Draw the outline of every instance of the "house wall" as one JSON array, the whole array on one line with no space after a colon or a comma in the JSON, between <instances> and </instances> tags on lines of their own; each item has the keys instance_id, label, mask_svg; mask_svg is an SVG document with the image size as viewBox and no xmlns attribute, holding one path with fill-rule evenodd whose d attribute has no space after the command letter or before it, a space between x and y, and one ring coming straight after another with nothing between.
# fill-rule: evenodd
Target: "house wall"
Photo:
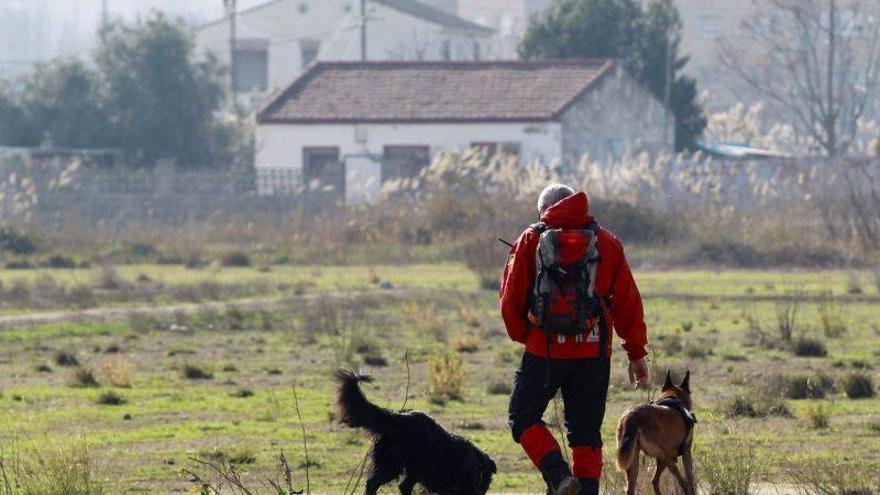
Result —
<instances>
[{"instance_id":1,"label":"house wall","mask_svg":"<svg viewBox=\"0 0 880 495\"><path fill-rule=\"evenodd\" d=\"M674 134L674 122L671 115L667 118L662 104L618 67L604 78L590 91L580 97L562 116L562 138L563 160L568 163L574 163L586 154L595 160L606 161L619 159L629 152L648 151L652 153L670 149ZM664 139L664 129L667 125L669 130Z\"/></svg>"},{"instance_id":2,"label":"house wall","mask_svg":"<svg viewBox=\"0 0 880 495\"><path fill-rule=\"evenodd\" d=\"M444 151L466 149L474 142L518 142L521 146L521 157L527 160L535 159L548 160L561 155L561 125L556 122L544 123L376 124L364 125L341 124L311 125L269 124L258 125L256 132L256 168L288 168L303 170L303 148L327 146L340 148L340 157L346 161L346 203L352 204L375 201L378 197L380 186L380 163L362 156L367 154L381 156L385 145L429 145L432 156Z\"/></svg>"},{"instance_id":3,"label":"house wall","mask_svg":"<svg viewBox=\"0 0 880 495\"><path fill-rule=\"evenodd\" d=\"M236 19L237 38L268 40L268 93L288 85L304 72L301 42L320 41L319 60L360 60L360 33L358 27L359 3L355 0L279 0L239 13ZM369 5L367 32L368 60L441 60L445 51L444 42L449 39L449 52L453 60L472 60L474 53L474 43L481 44L480 53L486 53L489 40L488 34L450 29L410 16L372 1ZM211 52L224 64L229 64L229 21L220 21L203 26L196 31L196 46L202 53Z\"/></svg>"}]
</instances>

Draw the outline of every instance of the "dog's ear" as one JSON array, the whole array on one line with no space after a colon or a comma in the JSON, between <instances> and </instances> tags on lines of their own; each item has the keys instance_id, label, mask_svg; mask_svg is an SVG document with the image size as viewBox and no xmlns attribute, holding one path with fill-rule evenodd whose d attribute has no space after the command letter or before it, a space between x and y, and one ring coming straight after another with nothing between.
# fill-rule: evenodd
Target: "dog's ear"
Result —
<instances>
[{"instance_id":1,"label":"dog's ear","mask_svg":"<svg viewBox=\"0 0 880 495\"><path fill-rule=\"evenodd\" d=\"M688 393L690 393L689 383L690 375L690 370L688 369L680 385L680 389L681 388Z\"/></svg>"},{"instance_id":2,"label":"dog's ear","mask_svg":"<svg viewBox=\"0 0 880 495\"><path fill-rule=\"evenodd\" d=\"M674 387L674 384L671 375L671 371L667 369L665 380L663 385L662 390L668 390Z\"/></svg>"}]
</instances>

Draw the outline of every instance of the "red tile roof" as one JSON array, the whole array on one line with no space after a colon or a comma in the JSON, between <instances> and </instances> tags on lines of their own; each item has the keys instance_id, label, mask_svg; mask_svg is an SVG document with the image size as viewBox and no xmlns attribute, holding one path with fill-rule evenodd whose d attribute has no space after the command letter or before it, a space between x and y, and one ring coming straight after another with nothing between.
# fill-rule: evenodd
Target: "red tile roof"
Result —
<instances>
[{"instance_id":1,"label":"red tile roof","mask_svg":"<svg viewBox=\"0 0 880 495\"><path fill-rule=\"evenodd\" d=\"M258 123L343 123L376 122L400 123L415 122L487 122L555 120L579 96L591 88L595 82L614 67L614 61L607 59L588 60L484 62L336 62L317 64L285 90L269 100L258 114Z\"/></svg>"}]
</instances>

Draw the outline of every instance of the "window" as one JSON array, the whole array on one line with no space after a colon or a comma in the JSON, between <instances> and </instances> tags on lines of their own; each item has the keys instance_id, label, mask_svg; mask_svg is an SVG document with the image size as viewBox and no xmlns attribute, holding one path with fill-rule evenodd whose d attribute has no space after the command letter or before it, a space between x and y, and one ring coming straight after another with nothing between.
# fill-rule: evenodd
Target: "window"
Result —
<instances>
[{"instance_id":1,"label":"window","mask_svg":"<svg viewBox=\"0 0 880 495\"><path fill-rule=\"evenodd\" d=\"M254 90L263 91L267 89L268 71L268 41L264 39L237 39L234 55L235 78L235 92L249 92Z\"/></svg>"},{"instance_id":2,"label":"window","mask_svg":"<svg viewBox=\"0 0 880 495\"><path fill-rule=\"evenodd\" d=\"M521 150L521 145L517 142L474 142L470 144L472 148L480 149L489 155L493 155L500 154L518 156Z\"/></svg>"},{"instance_id":3,"label":"window","mask_svg":"<svg viewBox=\"0 0 880 495\"><path fill-rule=\"evenodd\" d=\"M306 69L311 63L317 59L320 48L320 40L310 39L302 39L300 42L302 68Z\"/></svg>"},{"instance_id":4,"label":"window","mask_svg":"<svg viewBox=\"0 0 880 495\"><path fill-rule=\"evenodd\" d=\"M344 163L339 160L339 148L333 147L305 147L303 151L303 179L307 190L316 200L338 202L345 198L345 176Z\"/></svg>"},{"instance_id":5,"label":"window","mask_svg":"<svg viewBox=\"0 0 880 495\"><path fill-rule=\"evenodd\" d=\"M420 171L430 163L430 148L427 146L384 146L383 159L381 169L381 179L383 183L390 180L415 177L420 173Z\"/></svg>"}]
</instances>

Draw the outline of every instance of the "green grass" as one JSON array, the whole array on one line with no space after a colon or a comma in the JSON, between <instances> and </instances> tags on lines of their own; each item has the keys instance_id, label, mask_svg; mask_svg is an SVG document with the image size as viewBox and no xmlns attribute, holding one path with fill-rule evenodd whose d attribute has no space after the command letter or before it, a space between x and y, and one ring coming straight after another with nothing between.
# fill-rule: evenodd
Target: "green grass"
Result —
<instances>
[{"instance_id":1,"label":"green grass","mask_svg":"<svg viewBox=\"0 0 880 495\"><path fill-rule=\"evenodd\" d=\"M191 484L177 474L189 457L214 449L234 455L243 451L254 457L245 476L255 484L274 473L274 457L282 448L290 459L296 484L304 483L302 440L291 388L296 386L309 444L311 485L316 492L340 493L370 441L332 421L334 388L329 375L338 366L357 366L363 358L354 349L362 339L379 344L390 366L368 368L377 381L365 390L376 402L396 409L404 403L406 371L401 358L408 351L413 372L408 406L431 413L445 426L473 440L497 459L500 470L492 491L539 493L542 482L519 447L512 442L506 424L507 396L489 394L489 384L512 381L519 348L508 341L497 313L497 294L478 290L476 278L457 264L405 266L275 267L267 274L252 268L202 269L146 265L117 267L120 277L134 280L141 272L166 284L188 284L211 279L233 284L309 282L309 291L372 288L371 274L398 287L424 289L401 295L348 300L335 321L348 329L340 334L320 329L313 313L322 311L319 304L283 306L269 316L246 310L231 316L222 312L181 315L146 327L132 328L128 321L48 325L0 331L0 433L18 433L39 449L69 435L85 436L103 474L121 492L161 493L186 490ZM734 394L755 394L770 373L828 373L840 382L856 360L875 364L880 356L878 305L868 284L859 298L846 294L847 272L795 273L753 272L650 272L636 274L645 299L646 318L659 367L692 370L700 446L714 435L732 434L753 444L763 458L854 456L880 470L880 441L866 425L877 420L880 398L850 400L838 391L818 400L790 400L793 418L725 419L720 405ZM775 298L796 282L812 297L830 290L841 306L848 332L841 338L825 339L819 329L819 302L803 302L797 333L824 339L829 356L798 358L786 349L746 346L747 313L755 316L769 336L775 337ZM67 386L74 370L54 367L51 374L35 369L61 350L73 353L84 367L93 368L108 356L102 350L112 343L120 345L132 371L131 388L117 390L126 403L110 406L96 403L110 388L74 388ZM428 368L431 359L449 350L456 335L476 335L481 341L475 352L462 354L466 378L463 400L437 405L427 400ZM617 343L605 425L606 458L612 459L615 421L627 406L647 400L649 393L632 390L625 382L625 361ZM439 336L422 328L425 323L406 315L406 304L434 305L442 327ZM803 419L816 403L828 404L830 428L815 431ZM43 270L61 283L79 283L91 276L85 270ZM212 380L186 380L180 372L189 363L212 370ZM477 309L479 325L462 317L462 307ZM2 272L0 278L32 276L33 272ZM778 475L771 466L762 476L772 482ZM464 429L467 424L480 423L485 429ZM253 395L235 393L247 388Z\"/></svg>"}]
</instances>

